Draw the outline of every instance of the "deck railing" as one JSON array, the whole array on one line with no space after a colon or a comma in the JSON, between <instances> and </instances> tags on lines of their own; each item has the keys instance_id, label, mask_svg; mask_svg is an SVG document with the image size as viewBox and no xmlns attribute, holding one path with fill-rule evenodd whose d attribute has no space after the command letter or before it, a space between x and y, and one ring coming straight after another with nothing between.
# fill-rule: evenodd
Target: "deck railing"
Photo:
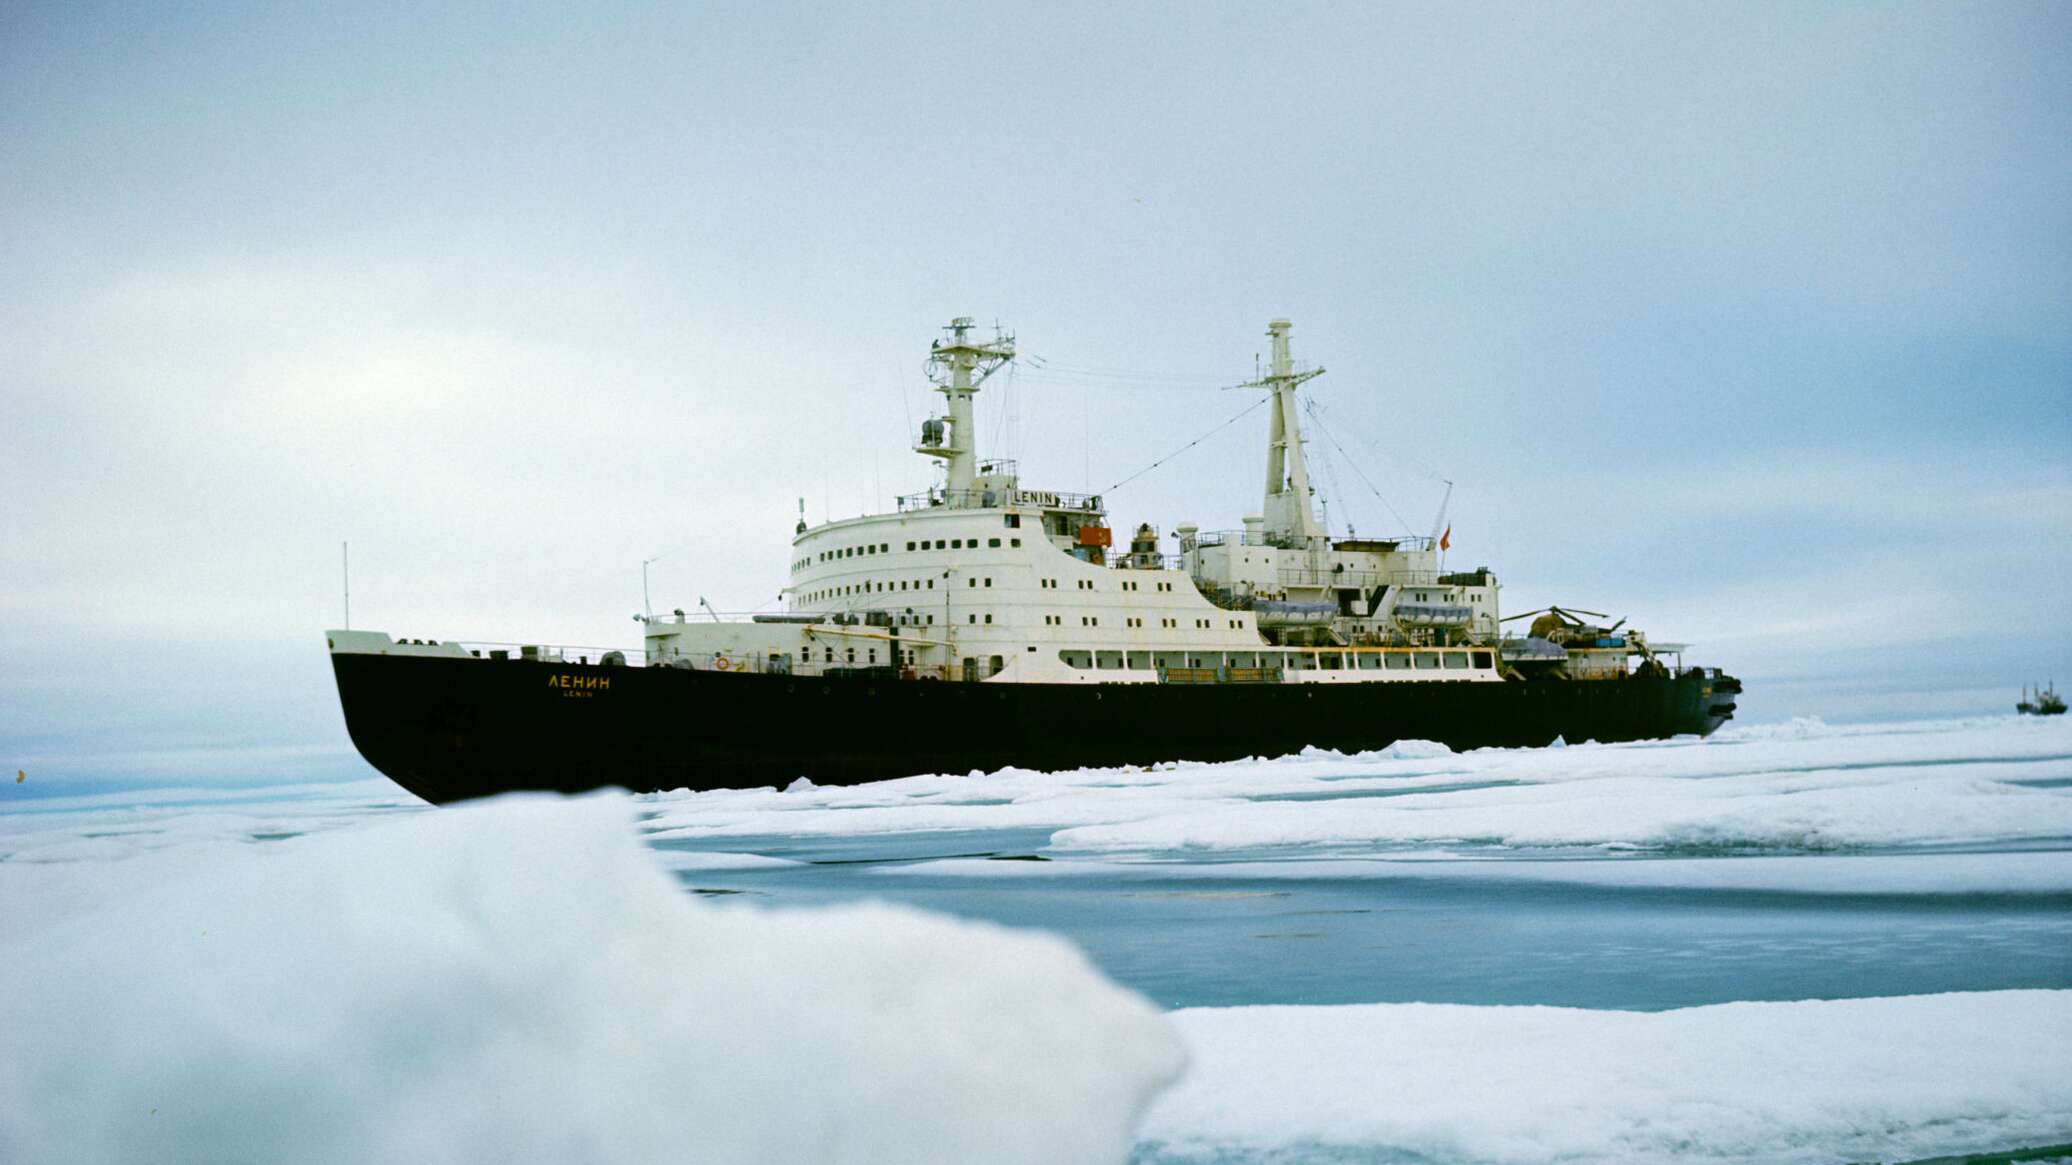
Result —
<instances>
[{"instance_id":1,"label":"deck railing","mask_svg":"<svg viewBox=\"0 0 2072 1165\"><path fill-rule=\"evenodd\" d=\"M904 513L944 507L957 508L991 508L1011 506L1099 514L1106 513L1101 495L1015 488L953 490L937 488L919 493L901 496L896 499L898 511Z\"/></svg>"},{"instance_id":2,"label":"deck railing","mask_svg":"<svg viewBox=\"0 0 2072 1165\"><path fill-rule=\"evenodd\" d=\"M805 658L805 654L713 651L705 652L677 652L655 657L637 649L468 641L457 641L457 645L481 660L609 667L673 667L714 672L806 676L881 676L885 678L961 678L961 669L933 666L917 668L848 658L845 651L835 660Z\"/></svg>"}]
</instances>

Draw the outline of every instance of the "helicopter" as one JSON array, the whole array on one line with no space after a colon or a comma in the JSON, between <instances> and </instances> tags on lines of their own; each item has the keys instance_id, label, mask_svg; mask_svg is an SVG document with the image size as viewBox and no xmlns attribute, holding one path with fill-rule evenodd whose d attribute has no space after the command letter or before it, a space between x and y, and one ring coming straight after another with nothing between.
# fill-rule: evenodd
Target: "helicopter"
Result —
<instances>
[{"instance_id":1,"label":"helicopter","mask_svg":"<svg viewBox=\"0 0 2072 1165\"><path fill-rule=\"evenodd\" d=\"M1608 625L1587 622L1582 615L1601 620L1611 618L1608 614L1580 608L1566 608L1555 605L1504 617L1500 623L1529 618L1533 620L1527 631L1528 636L1547 640L1558 645L1587 645L1597 640L1611 638L1628 622L1625 616ZM1642 632L1635 630L1624 633L1627 644L1637 649L1649 664L1656 663L1655 655Z\"/></svg>"}]
</instances>

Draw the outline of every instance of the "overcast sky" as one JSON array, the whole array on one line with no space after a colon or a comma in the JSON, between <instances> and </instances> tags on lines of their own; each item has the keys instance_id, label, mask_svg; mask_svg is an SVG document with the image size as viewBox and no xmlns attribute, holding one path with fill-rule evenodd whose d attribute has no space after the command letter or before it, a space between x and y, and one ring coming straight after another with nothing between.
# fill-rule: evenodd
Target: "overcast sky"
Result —
<instances>
[{"instance_id":1,"label":"overcast sky","mask_svg":"<svg viewBox=\"0 0 2072 1165\"><path fill-rule=\"evenodd\" d=\"M1037 487L1106 489L1241 410L1268 319L1287 314L1332 441L1312 440L1336 529L1425 530L1452 478L1453 564L1493 566L1512 611L1558 602L1611 611L1747 677L1746 717L1850 719L2008 711L2023 680L2072 677L2072 53L2072 10L2061 4L883 6L482 6L230 7L13 3L0 10L0 428L9 467L0 523L0 752L46 789L139 781L252 781L369 775L346 741L320 633L341 621L339 542L352 542L353 625L421 637L637 645L641 560L650 558L656 605L746 610L775 600L799 498L813 521L864 512L931 481L909 430L935 403L920 375L928 342L953 314L1012 328L1026 359L980 394L981 433ZM1108 496L1116 524L1229 528L1259 508L1265 417L1258 412Z\"/></svg>"}]
</instances>

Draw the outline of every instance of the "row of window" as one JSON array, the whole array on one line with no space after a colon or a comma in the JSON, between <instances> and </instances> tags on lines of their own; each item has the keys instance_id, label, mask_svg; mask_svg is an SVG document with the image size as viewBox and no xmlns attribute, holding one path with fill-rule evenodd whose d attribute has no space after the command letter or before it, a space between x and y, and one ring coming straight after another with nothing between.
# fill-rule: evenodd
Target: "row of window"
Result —
<instances>
[{"instance_id":1,"label":"row of window","mask_svg":"<svg viewBox=\"0 0 2072 1165\"><path fill-rule=\"evenodd\" d=\"M806 602L816 602L828 599L856 595L915 590L934 590L934 578L916 580L874 580L861 583L839 585L803 593L799 600ZM967 576L967 588L993 587L993 579L988 576ZM1080 589L1094 590L1093 580L1075 580ZM1056 589L1057 579L1041 579L1041 588ZM1212 620L1196 618L1195 625L1200 628L1212 628ZM1226 621L1231 629L1242 629L1242 619L1231 619ZM1162 619L1161 626L1174 627L1178 624L1172 619ZM1124 582L1124 589L1136 589L1136 582ZM1159 583L1159 589L1169 588L1169 583ZM1129 625L1141 626L1141 619Z\"/></svg>"},{"instance_id":2,"label":"row of window","mask_svg":"<svg viewBox=\"0 0 2072 1165\"><path fill-rule=\"evenodd\" d=\"M1154 667L1220 668L1282 668L1290 671L1385 670L1424 671L1489 669L1494 666L1494 653L1487 650L1437 650L1370 652L1346 652L1314 649L1248 652L1166 652L1066 649L1058 652L1059 660L1075 668L1150 670Z\"/></svg>"},{"instance_id":3,"label":"row of window","mask_svg":"<svg viewBox=\"0 0 2072 1165\"><path fill-rule=\"evenodd\" d=\"M898 625L905 626L933 625L933 614L917 615L909 607L904 615L895 616ZM994 620L992 613L967 612L968 623L992 624ZM1045 613L1042 618L1045 626L1063 626L1063 616ZM1099 616L1081 615L1079 625L1086 627L1097 627L1101 626ZM1129 628L1143 628L1144 620L1139 617L1126 617L1125 626ZM1159 624L1160 628L1177 629L1177 618L1161 618ZM1198 629L1213 629L1213 619L1195 619L1194 626ZM1229 629L1242 630L1242 620L1226 620ZM984 579L985 586L991 586L991 579ZM834 588L836 592L847 588ZM915 589L921 589L917 583Z\"/></svg>"},{"instance_id":4,"label":"row of window","mask_svg":"<svg viewBox=\"0 0 2072 1165\"><path fill-rule=\"evenodd\" d=\"M1493 654L1488 651L1438 651L1392 652L1384 654L1313 651L1217 653L1185 653L1065 649L1058 653L1059 660L1076 669L1149 670L1155 667L1218 668L1284 667L1291 671L1349 669L1339 656L1353 653L1359 670L1461 670L1493 667ZM866 647L860 660L856 646L842 647L839 662L877 664L879 656L877 647ZM821 663L838 663L837 647L823 646ZM801 653L803 661L812 661L814 651L809 645ZM914 663L914 653L902 651L906 664ZM994 672L1000 669L999 657L994 657Z\"/></svg>"},{"instance_id":5,"label":"row of window","mask_svg":"<svg viewBox=\"0 0 2072 1165\"><path fill-rule=\"evenodd\" d=\"M804 593L800 597L803 602L816 602L839 597L882 592L934 589L934 578L918 580L881 580L856 584L839 585ZM986 585L992 585L989 578Z\"/></svg>"},{"instance_id":6,"label":"row of window","mask_svg":"<svg viewBox=\"0 0 2072 1165\"><path fill-rule=\"evenodd\" d=\"M890 543L876 543L835 549L819 552L814 558L797 560L793 565L794 570L801 569L815 561L824 563L840 559L892 553ZM907 552L952 549L979 549L981 540L977 538L959 538L911 541L906 542L905 548ZM985 539L985 548L1001 549L1004 541L1000 538ZM1008 548L1021 548L1022 542L1018 536L1006 540Z\"/></svg>"}]
</instances>

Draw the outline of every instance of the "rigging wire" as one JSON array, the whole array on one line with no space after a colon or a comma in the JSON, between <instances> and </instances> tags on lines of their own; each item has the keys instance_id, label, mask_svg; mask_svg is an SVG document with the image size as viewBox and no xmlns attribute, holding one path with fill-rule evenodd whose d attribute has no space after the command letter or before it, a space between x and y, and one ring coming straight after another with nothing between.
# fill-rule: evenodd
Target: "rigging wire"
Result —
<instances>
[{"instance_id":1,"label":"rigging wire","mask_svg":"<svg viewBox=\"0 0 2072 1165\"><path fill-rule=\"evenodd\" d=\"M1259 399L1228 419L1179 448L1110 486L1101 493L1107 494L1157 468L1241 419L1267 402L1272 397L1268 396Z\"/></svg>"},{"instance_id":2,"label":"rigging wire","mask_svg":"<svg viewBox=\"0 0 2072 1165\"><path fill-rule=\"evenodd\" d=\"M1384 447L1378 442L1368 439L1358 432L1356 427L1349 427L1347 431L1351 439L1369 453L1384 459L1399 459L1431 480L1444 482L1448 480L1444 475L1410 453L1391 447ZM1314 402L1320 413L1329 410L1320 402ZM1312 403L1312 398L1305 398L1305 403ZM1332 422L1336 423L1336 413ZM1323 418L1319 415L1320 424Z\"/></svg>"},{"instance_id":3,"label":"rigging wire","mask_svg":"<svg viewBox=\"0 0 2072 1165\"><path fill-rule=\"evenodd\" d=\"M1227 375L1110 368L1060 363L1039 355L1023 354L1018 358L1034 370L1054 375L1086 378L1160 382L1178 384L1220 385L1227 381Z\"/></svg>"},{"instance_id":4,"label":"rigging wire","mask_svg":"<svg viewBox=\"0 0 2072 1165\"><path fill-rule=\"evenodd\" d=\"M1346 500L1349 495L1343 488L1336 470L1337 460L1325 455L1323 450L1319 449L1317 460L1321 465L1330 487L1326 499L1324 524L1328 535L1330 526L1328 515L1328 499L1333 497L1340 499L1342 513L1340 518L1345 522L1349 538L1356 533L1351 521L1351 516ZM1304 399L1304 407L1312 422L1321 431L1322 425L1309 401Z\"/></svg>"},{"instance_id":5,"label":"rigging wire","mask_svg":"<svg viewBox=\"0 0 2072 1165\"><path fill-rule=\"evenodd\" d=\"M1089 386L1105 391L1175 393L1197 394L1221 390L1249 389L1255 386L1249 383L1231 383L1226 380L1185 383L1157 383L1121 379L1109 380L1073 375L1065 376L1038 370L1022 373L1031 382L1049 385L1078 387Z\"/></svg>"},{"instance_id":6,"label":"rigging wire","mask_svg":"<svg viewBox=\"0 0 2072 1165\"><path fill-rule=\"evenodd\" d=\"M1123 387L1142 390L1185 391L1249 387L1241 384L1231 384L1226 376L1191 374L1175 374L1145 371L1099 369L1057 364L1039 356L1022 356L1015 362L1023 367L1023 375L1049 383L1062 384L1097 384L1103 387Z\"/></svg>"},{"instance_id":7,"label":"rigging wire","mask_svg":"<svg viewBox=\"0 0 2072 1165\"><path fill-rule=\"evenodd\" d=\"M1393 507L1366 476L1356 460L1347 453L1329 428L1325 426L1317 411L1313 408L1305 408L1315 427L1348 463L1354 472L1395 519L1406 533L1415 529Z\"/></svg>"},{"instance_id":8,"label":"rigging wire","mask_svg":"<svg viewBox=\"0 0 2072 1165\"><path fill-rule=\"evenodd\" d=\"M1013 362L1009 362L1005 370L1006 374L998 391L999 403L992 411L992 430L986 443L986 448L1000 450L994 457L1012 459L1012 454L1006 451L1008 447L1007 437L1010 417L1013 407L1013 391L1018 373Z\"/></svg>"}]
</instances>

